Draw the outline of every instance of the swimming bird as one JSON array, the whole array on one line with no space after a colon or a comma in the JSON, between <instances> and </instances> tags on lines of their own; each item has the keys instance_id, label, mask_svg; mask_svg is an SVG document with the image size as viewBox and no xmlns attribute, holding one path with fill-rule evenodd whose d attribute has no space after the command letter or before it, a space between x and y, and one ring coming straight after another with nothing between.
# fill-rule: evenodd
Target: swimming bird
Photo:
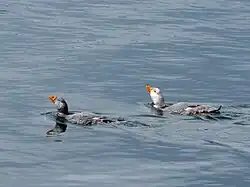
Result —
<instances>
[{"instance_id":1,"label":"swimming bird","mask_svg":"<svg viewBox=\"0 0 250 187\"><path fill-rule=\"evenodd\" d=\"M51 100L51 102L55 104L57 109L56 120L57 121L55 127L47 132L48 136L49 135L53 133L61 133L66 131L67 126L64 122L68 122L79 125L88 126L99 124L116 122L117 121L122 121L122 119L113 119L98 115L94 113L85 111L86 112L69 112L68 105L64 98L53 95L51 95L47 97Z\"/></svg>"},{"instance_id":2,"label":"swimming bird","mask_svg":"<svg viewBox=\"0 0 250 187\"><path fill-rule=\"evenodd\" d=\"M150 86L148 83L146 86L147 93L148 92L152 101L151 106L152 107L162 114L166 112L174 114L189 115L209 114L216 113L220 113L221 105L217 108L208 105L202 104L194 104L186 102L180 102L172 104L166 104L164 100L164 97L159 88Z\"/></svg>"}]
</instances>

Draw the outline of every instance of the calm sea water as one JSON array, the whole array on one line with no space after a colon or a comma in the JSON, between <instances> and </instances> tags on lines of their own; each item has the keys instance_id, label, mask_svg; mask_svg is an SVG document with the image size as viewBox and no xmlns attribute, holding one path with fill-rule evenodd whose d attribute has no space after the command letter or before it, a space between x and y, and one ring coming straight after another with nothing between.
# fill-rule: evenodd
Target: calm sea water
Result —
<instances>
[{"instance_id":1,"label":"calm sea water","mask_svg":"<svg viewBox=\"0 0 250 187\"><path fill-rule=\"evenodd\" d=\"M1 95L0 120L1 124L0 135L0 185L6 187L10 187L19 185L28 187L41 186L55 187L60 186L145 186L181 186L185 187L216 186L248 186L250 182L249 160L250 156L249 120L250 38L250 2L246 0L185 1L181 0L172 1L166 0L145 1L76 0L72 1L66 0L25 0L21 1L3 0L0 5L0 89ZM141 104L150 102L145 87L147 83L161 88L168 102L186 101L219 104L223 104L223 111L229 113L235 119L214 121L190 120L176 116L169 116L164 119L149 117L135 117L131 120L137 120L154 126L155 128L98 126L89 128L70 125L64 134L58 137L45 137L46 131L53 127L54 123L39 113L56 110L47 97L52 94L63 96L68 102L71 110L85 109L125 117L132 115L145 115L151 112Z\"/></svg>"}]
</instances>

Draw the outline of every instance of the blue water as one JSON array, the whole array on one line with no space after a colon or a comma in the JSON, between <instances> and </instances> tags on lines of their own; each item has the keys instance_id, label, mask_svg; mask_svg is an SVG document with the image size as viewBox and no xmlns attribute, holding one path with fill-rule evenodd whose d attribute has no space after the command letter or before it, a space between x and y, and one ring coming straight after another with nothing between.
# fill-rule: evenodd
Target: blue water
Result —
<instances>
[{"instance_id":1,"label":"blue water","mask_svg":"<svg viewBox=\"0 0 250 187\"><path fill-rule=\"evenodd\" d=\"M42 186L54 187L75 186L142 186L146 187L157 186L199 187L204 186L248 186L250 182L249 160L250 156L249 120L250 38L250 1L244 0L185 1L181 0L174 1L148 0L141 1L79 0L71 1L25 0L21 1L3 0L0 4L0 89L1 95L0 120L1 124L0 135L0 185L6 187L11 187L19 185L27 187ZM126 117L133 115L143 115L132 119L151 125L155 128L117 126L95 126L86 128L70 125L65 133L56 137L46 137L46 131L54 126L54 122L39 113L56 110L54 106L49 100L47 96L52 94L64 97L67 101L71 110L87 110ZM209 103L223 106L222 111L231 115L233 120L190 120L177 116L169 116L165 118L141 117L151 113L142 103L150 102L145 87L147 83L160 88L165 96L165 100L171 102L183 101Z\"/></svg>"}]
</instances>

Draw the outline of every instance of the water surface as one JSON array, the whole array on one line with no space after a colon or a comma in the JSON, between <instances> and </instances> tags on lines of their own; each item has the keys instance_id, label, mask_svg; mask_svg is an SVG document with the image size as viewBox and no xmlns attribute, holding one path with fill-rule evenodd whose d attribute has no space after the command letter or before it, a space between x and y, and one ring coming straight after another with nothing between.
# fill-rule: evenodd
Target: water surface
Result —
<instances>
[{"instance_id":1,"label":"water surface","mask_svg":"<svg viewBox=\"0 0 250 187\"><path fill-rule=\"evenodd\" d=\"M249 106L249 81L250 39L249 34L250 2L245 0L186 1L182 0L172 1L121 1L99 0L71 1L25 0L21 2L11 0L1 2L0 19L0 53L1 129L0 179L3 186L88 186L189 186L249 186ZM68 101L70 109L75 110L87 109L92 111L127 117L134 114L142 115L149 114L149 110L140 104L150 101L144 86L148 83L161 88L168 102L184 101L223 104L223 110L231 115L237 115L237 119L212 121L188 120L175 116L164 118L137 117L133 119L156 126L154 128L98 126L87 128L76 126L70 126L65 134L58 137L46 137L45 132L54 125L53 121L45 118L39 113L56 109L46 96L53 94L62 96Z\"/></svg>"}]
</instances>

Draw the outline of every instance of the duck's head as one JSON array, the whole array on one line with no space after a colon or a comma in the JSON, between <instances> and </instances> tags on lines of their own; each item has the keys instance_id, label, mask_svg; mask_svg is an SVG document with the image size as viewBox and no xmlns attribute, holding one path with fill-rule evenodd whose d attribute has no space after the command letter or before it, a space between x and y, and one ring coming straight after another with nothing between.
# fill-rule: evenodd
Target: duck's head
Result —
<instances>
[{"instance_id":1,"label":"duck's head","mask_svg":"<svg viewBox=\"0 0 250 187\"><path fill-rule=\"evenodd\" d=\"M164 108L166 106L164 100L164 96L162 94L160 89L156 87L153 87L148 84L146 85L146 89L150 96L153 103L153 106L156 108Z\"/></svg>"},{"instance_id":2,"label":"duck's head","mask_svg":"<svg viewBox=\"0 0 250 187\"><path fill-rule=\"evenodd\" d=\"M68 106L66 101L61 97L53 96L55 95L51 95L47 97L52 101L50 102L52 102L56 105L58 113L59 112L67 115L68 114L69 114L68 110Z\"/></svg>"}]
</instances>

